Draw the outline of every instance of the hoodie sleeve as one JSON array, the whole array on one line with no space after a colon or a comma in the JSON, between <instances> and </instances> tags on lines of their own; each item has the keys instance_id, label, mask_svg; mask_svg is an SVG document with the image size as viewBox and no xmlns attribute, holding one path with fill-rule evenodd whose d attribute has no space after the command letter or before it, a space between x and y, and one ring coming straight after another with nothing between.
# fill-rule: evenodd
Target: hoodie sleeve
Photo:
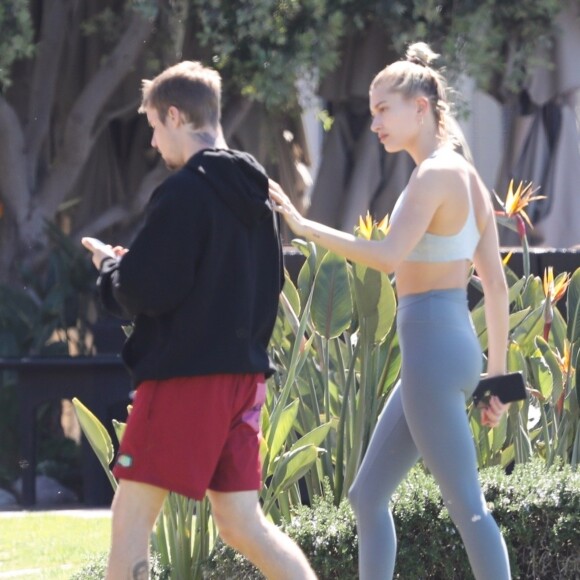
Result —
<instances>
[{"instance_id":1,"label":"hoodie sleeve","mask_svg":"<svg viewBox=\"0 0 580 580\"><path fill-rule=\"evenodd\" d=\"M105 258L102 262L100 267L99 276L97 282L97 288L102 304L107 312L115 316L126 320L131 318L131 314L126 311L115 298L113 287L113 279L116 278L120 260L119 258Z\"/></svg>"},{"instance_id":2,"label":"hoodie sleeve","mask_svg":"<svg viewBox=\"0 0 580 580\"><path fill-rule=\"evenodd\" d=\"M205 230L203 203L191 188L184 188L178 179L169 179L158 188L151 199L145 224L136 237L129 250L121 259L106 265L101 274L103 290L109 285L110 289L104 296L111 295L122 310L133 316L140 314L156 316L176 308L190 291L195 279L196 263L204 244ZM107 308L111 310L112 303Z\"/></svg>"}]
</instances>

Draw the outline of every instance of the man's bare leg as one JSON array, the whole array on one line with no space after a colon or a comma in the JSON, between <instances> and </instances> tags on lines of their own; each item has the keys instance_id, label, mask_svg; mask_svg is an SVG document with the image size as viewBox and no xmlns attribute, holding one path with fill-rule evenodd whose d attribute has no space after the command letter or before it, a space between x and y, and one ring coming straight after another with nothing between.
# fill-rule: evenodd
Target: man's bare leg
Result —
<instances>
[{"instance_id":1,"label":"man's bare leg","mask_svg":"<svg viewBox=\"0 0 580 580\"><path fill-rule=\"evenodd\" d=\"M149 576L149 544L150 534L168 491L146 484L125 480L121 480L114 497L112 507L112 528L111 549L109 557L106 580L147 580Z\"/></svg>"},{"instance_id":2,"label":"man's bare leg","mask_svg":"<svg viewBox=\"0 0 580 580\"><path fill-rule=\"evenodd\" d=\"M253 491L228 493L208 491L207 494L212 506L212 513L222 539L252 562L268 578L276 580L314 580L316 577L305 556L298 546L285 534L265 518L258 501L257 493Z\"/></svg>"}]
</instances>

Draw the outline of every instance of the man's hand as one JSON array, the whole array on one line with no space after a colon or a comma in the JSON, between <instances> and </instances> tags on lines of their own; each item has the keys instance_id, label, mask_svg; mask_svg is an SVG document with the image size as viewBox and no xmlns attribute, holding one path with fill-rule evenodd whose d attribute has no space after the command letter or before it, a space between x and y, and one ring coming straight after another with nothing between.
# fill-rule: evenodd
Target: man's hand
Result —
<instances>
[{"instance_id":1,"label":"man's hand","mask_svg":"<svg viewBox=\"0 0 580 580\"><path fill-rule=\"evenodd\" d=\"M480 403L479 406L481 410L481 425L492 428L496 427L499 423L503 414L509 409L510 404L504 404L496 395L492 395L489 400L488 404Z\"/></svg>"},{"instance_id":2,"label":"man's hand","mask_svg":"<svg viewBox=\"0 0 580 580\"><path fill-rule=\"evenodd\" d=\"M120 246L113 247L102 242L95 238L87 237L83 237L81 241L84 247L93 253L92 259L93 263L99 271L103 260L108 257L122 257L128 250Z\"/></svg>"}]
</instances>

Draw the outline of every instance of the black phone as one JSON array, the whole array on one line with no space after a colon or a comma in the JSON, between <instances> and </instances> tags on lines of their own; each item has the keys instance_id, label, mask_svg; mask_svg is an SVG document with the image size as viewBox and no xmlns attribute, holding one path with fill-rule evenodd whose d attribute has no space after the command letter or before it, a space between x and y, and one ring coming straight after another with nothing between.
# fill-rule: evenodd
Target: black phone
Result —
<instances>
[{"instance_id":1,"label":"black phone","mask_svg":"<svg viewBox=\"0 0 580 580\"><path fill-rule=\"evenodd\" d=\"M511 402L527 399L527 392L522 372L517 372L511 372L504 375L498 375L481 379L472 396L475 405L481 402L485 402L490 396L495 395L505 404Z\"/></svg>"}]
</instances>

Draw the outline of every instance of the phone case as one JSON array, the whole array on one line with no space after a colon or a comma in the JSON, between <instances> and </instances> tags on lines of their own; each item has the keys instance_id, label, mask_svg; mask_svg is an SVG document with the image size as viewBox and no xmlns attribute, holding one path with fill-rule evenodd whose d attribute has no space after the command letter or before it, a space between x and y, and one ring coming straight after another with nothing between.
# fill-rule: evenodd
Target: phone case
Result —
<instances>
[{"instance_id":1,"label":"phone case","mask_svg":"<svg viewBox=\"0 0 580 580\"><path fill-rule=\"evenodd\" d=\"M487 396L496 395L500 400L504 404L515 401L527 399L527 393L522 372L512 372L507 374L488 377L481 379L472 396L473 400L476 405Z\"/></svg>"},{"instance_id":2,"label":"phone case","mask_svg":"<svg viewBox=\"0 0 580 580\"><path fill-rule=\"evenodd\" d=\"M101 251L110 257L116 257L112 249L106 244L100 240L96 238L90 237L83 237L81 241L88 241L92 247Z\"/></svg>"}]
</instances>

